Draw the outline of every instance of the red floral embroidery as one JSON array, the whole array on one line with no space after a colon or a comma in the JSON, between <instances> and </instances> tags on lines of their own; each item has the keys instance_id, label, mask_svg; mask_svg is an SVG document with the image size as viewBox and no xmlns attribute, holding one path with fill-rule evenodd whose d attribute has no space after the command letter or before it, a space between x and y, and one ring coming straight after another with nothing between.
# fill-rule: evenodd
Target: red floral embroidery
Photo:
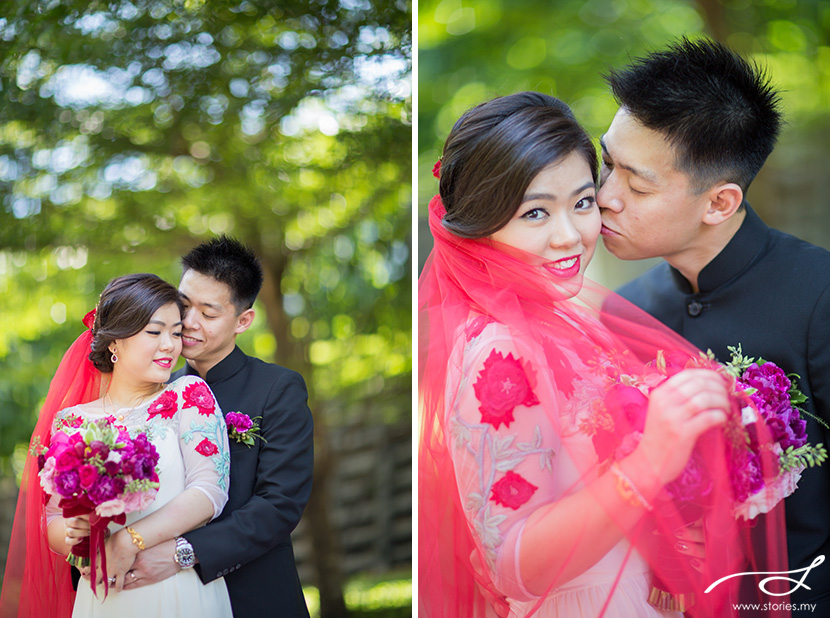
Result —
<instances>
[{"instance_id":1,"label":"red floral embroidery","mask_svg":"<svg viewBox=\"0 0 830 618\"><path fill-rule=\"evenodd\" d=\"M165 419L173 418L177 410L177 394L173 391L168 390L161 394L148 408L148 421L156 416L160 416Z\"/></svg>"},{"instance_id":2,"label":"red floral embroidery","mask_svg":"<svg viewBox=\"0 0 830 618\"><path fill-rule=\"evenodd\" d=\"M440 179L441 158L440 160L440 157L434 165L432 172L434 177Z\"/></svg>"},{"instance_id":3,"label":"red floral embroidery","mask_svg":"<svg viewBox=\"0 0 830 618\"><path fill-rule=\"evenodd\" d=\"M533 375L528 364L524 365L510 354L505 357L494 349L485 361L484 365L474 386L475 395L481 403L479 410L482 415L482 422L490 423L497 430L502 423L507 428L514 419L513 410L517 405L532 406L541 403L532 391L532 386L527 374L525 368Z\"/></svg>"},{"instance_id":4,"label":"red floral embroidery","mask_svg":"<svg viewBox=\"0 0 830 618\"><path fill-rule=\"evenodd\" d=\"M482 316L478 316L469 322L465 328L465 333L466 341L470 341L479 335L489 323L494 322L493 318L489 316Z\"/></svg>"},{"instance_id":5,"label":"red floral embroidery","mask_svg":"<svg viewBox=\"0 0 830 618\"><path fill-rule=\"evenodd\" d=\"M538 488L529 482L520 475L508 470L505 476L493 485L491 493L490 499L500 505L516 510L530 499Z\"/></svg>"},{"instance_id":6,"label":"red floral embroidery","mask_svg":"<svg viewBox=\"0 0 830 618\"><path fill-rule=\"evenodd\" d=\"M210 457L218 452L218 447L207 438L204 438L195 448L196 451L206 457Z\"/></svg>"},{"instance_id":7,"label":"red floral embroidery","mask_svg":"<svg viewBox=\"0 0 830 618\"><path fill-rule=\"evenodd\" d=\"M196 406L200 414L207 416L212 415L215 411L215 401L211 392L206 383L199 381L191 384L184 390L183 395L184 403L182 407L184 408Z\"/></svg>"}]
</instances>

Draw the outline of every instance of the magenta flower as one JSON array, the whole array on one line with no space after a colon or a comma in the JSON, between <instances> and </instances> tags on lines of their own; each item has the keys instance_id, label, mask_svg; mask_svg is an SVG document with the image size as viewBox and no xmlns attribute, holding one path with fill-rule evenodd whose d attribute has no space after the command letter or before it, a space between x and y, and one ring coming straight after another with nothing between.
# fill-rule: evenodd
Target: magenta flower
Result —
<instances>
[{"instance_id":1,"label":"magenta flower","mask_svg":"<svg viewBox=\"0 0 830 618\"><path fill-rule=\"evenodd\" d=\"M695 450L679 476L665 487L667 493L675 499L684 500L690 500L708 495L712 490L712 482L697 450Z\"/></svg>"},{"instance_id":2,"label":"magenta flower","mask_svg":"<svg viewBox=\"0 0 830 618\"><path fill-rule=\"evenodd\" d=\"M81 489L79 472L74 469L69 469L58 473L54 478L54 485L59 494L64 497L72 497Z\"/></svg>"},{"instance_id":3,"label":"magenta flower","mask_svg":"<svg viewBox=\"0 0 830 618\"><path fill-rule=\"evenodd\" d=\"M245 414L237 412L229 412L226 416L226 422L229 427L233 428L236 432L241 434L246 432L253 427L253 422L249 416Z\"/></svg>"},{"instance_id":4,"label":"magenta flower","mask_svg":"<svg viewBox=\"0 0 830 618\"><path fill-rule=\"evenodd\" d=\"M97 479L99 475L97 467L89 464L85 464L80 467L79 472L79 479L81 487L85 490L89 489Z\"/></svg>"},{"instance_id":5,"label":"magenta flower","mask_svg":"<svg viewBox=\"0 0 830 618\"><path fill-rule=\"evenodd\" d=\"M126 484L122 478L113 478L106 475L102 475L96 481L89 491L89 497L96 505L114 499L123 492Z\"/></svg>"}]
</instances>

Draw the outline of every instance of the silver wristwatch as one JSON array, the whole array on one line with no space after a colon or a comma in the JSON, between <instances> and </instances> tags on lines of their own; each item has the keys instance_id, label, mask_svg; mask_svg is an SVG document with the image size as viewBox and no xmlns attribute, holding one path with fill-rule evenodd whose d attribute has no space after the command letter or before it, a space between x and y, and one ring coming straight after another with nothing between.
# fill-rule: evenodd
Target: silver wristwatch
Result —
<instances>
[{"instance_id":1,"label":"silver wristwatch","mask_svg":"<svg viewBox=\"0 0 830 618\"><path fill-rule=\"evenodd\" d=\"M174 560L182 569L194 567L195 562L195 554L191 544L183 537L176 537L176 548L174 556Z\"/></svg>"}]
</instances>

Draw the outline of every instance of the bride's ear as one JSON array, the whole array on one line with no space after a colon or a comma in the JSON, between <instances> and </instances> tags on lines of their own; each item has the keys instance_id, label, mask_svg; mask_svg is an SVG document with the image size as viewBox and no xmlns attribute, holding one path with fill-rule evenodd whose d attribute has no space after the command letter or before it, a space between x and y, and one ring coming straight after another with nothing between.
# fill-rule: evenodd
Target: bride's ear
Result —
<instances>
[{"instance_id":1,"label":"bride's ear","mask_svg":"<svg viewBox=\"0 0 830 618\"><path fill-rule=\"evenodd\" d=\"M709 207L703 217L702 222L708 225L717 225L730 219L738 210L743 202L743 190L736 183L726 183L714 186L709 192Z\"/></svg>"}]
</instances>

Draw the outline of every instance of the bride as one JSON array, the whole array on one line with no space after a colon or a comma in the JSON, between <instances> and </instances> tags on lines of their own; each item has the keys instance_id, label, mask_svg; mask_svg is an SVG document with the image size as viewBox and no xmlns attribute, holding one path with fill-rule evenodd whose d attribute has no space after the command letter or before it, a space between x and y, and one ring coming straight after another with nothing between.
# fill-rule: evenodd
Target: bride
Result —
<instances>
[{"instance_id":1,"label":"bride","mask_svg":"<svg viewBox=\"0 0 830 618\"><path fill-rule=\"evenodd\" d=\"M698 576L743 563L740 533L733 523L718 531L719 545L702 546L699 527L671 526L673 551L655 555L648 551L664 514L665 487L683 471L700 436L722 425L733 405L723 376L711 369L695 368L680 370L651 392L640 441L624 441L613 465L602 465L597 456L596 429L609 387L623 375L639 375L657 358L698 358L696 349L632 306L582 278L596 246L601 224L596 200L597 158L594 146L565 103L539 93L522 93L488 101L464 114L451 131L436 171L441 193L430 202L429 221L435 243L419 282L420 443L419 448L419 608L426 618L465 616L627 617L680 616L680 612L648 603L652 578L678 568L699 595ZM715 615L729 615L726 597L707 596ZM728 495L728 474L713 477L713 494Z\"/></svg>"},{"instance_id":2,"label":"bride","mask_svg":"<svg viewBox=\"0 0 830 618\"><path fill-rule=\"evenodd\" d=\"M44 508L33 456L27 462L15 519L0 608L0 616L67 617L161 616L173 618L184 614L220 618L231 617L231 607L223 578L203 586L193 568L182 568L176 576L152 585L131 590L122 590L137 552L174 538L211 520L220 513L227 499L229 463L227 433L223 417L207 385L200 378L189 376L165 385L181 352L182 304L177 289L154 275L138 274L115 278L103 291L96 311L85 322L89 328L66 353L54 377L33 436L33 443L47 444L57 421L72 416L93 420L110 416L134 435L145 432L159 453L159 489L154 501L145 510L129 513L124 527L111 524L106 546L108 593L105 598L101 572L85 574L74 594L65 555L90 532L88 516L64 518L54 496ZM97 585L97 598L93 593L90 578Z\"/></svg>"}]
</instances>

